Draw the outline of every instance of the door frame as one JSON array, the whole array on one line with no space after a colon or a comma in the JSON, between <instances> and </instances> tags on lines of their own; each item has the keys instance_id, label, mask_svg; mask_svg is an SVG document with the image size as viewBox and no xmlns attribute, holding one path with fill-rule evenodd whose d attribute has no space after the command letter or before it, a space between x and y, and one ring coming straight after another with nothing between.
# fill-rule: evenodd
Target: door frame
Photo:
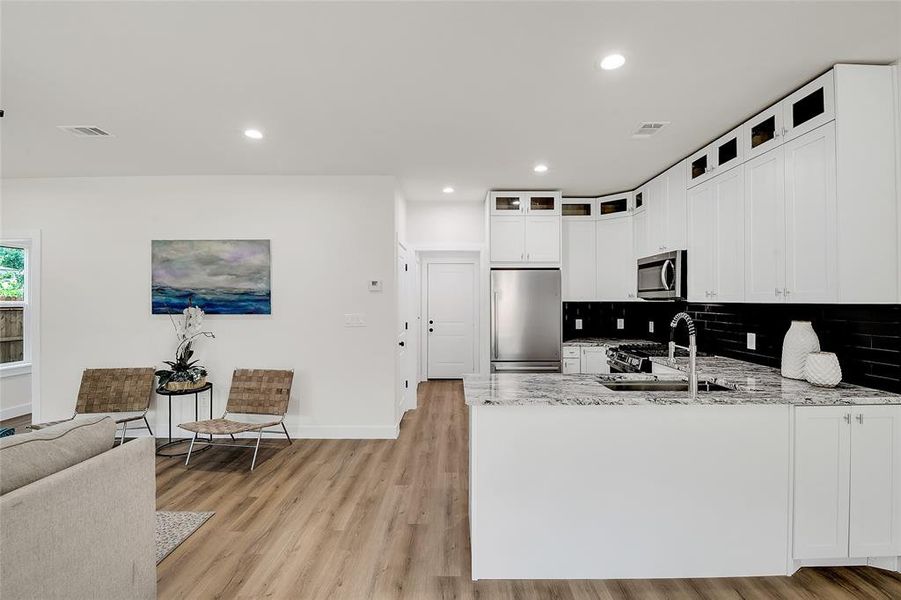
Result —
<instances>
[{"instance_id":1,"label":"door frame","mask_svg":"<svg viewBox=\"0 0 901 600\"><path fill-rule=\"evenodd\" d=\"M490 308L487 295L489 273L488 254L486 244L426 245L411 246L415 256L416 272L414 276L415 298L414 315L419 324L416 348L417 364L417 382L427 381L428 350L427 337L427 324L424 314L427 309L428 287L428 264L437 262L442 263L473 263L475 280L474 291L476 301L474 305L474 363L479 374L488 373L489 365L489 340L483 324L488 323ZM408 408L415 408L415 393L411 399L414 404Z\"/></svg>"}]
</instances>

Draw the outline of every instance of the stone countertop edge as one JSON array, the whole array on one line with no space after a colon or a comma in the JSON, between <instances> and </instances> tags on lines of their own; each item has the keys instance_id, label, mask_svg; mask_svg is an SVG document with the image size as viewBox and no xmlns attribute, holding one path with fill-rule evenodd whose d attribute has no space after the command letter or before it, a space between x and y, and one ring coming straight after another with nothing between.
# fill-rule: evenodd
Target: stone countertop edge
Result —
<instances>
[{"instance_id":1,"label":"stone countertop edge","mask_svg":"<svg viewBox=\"0 0 901 600\"><path fill-rule=\"evenodd\" d=\"M464 391L466 404L470 406L590 406L595 405L626 406L751 405L833 406L901 404L901 395L844 383L835 388L816 387L804 381L783 378L778 369L734 359L714 356L698 358L698 378L728 387L730 391L700 392L694 401L686 392L615 391L603 387L601 381L633 380L638 379L663 380L684 379L682 375L668 374L565 375L560 373L495 373L488 375L464 375ZM673 364L664 357L654 357L653 362L686 371L688 359L678 358Z\"/></svg>"}]
</instances>

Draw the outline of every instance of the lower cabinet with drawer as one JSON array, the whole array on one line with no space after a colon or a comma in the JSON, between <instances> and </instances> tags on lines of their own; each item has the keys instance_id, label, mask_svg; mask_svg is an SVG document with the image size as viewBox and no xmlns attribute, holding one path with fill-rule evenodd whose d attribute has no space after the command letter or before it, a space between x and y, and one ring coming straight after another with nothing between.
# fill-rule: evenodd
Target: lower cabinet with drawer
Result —
<instances>
[{"instance_id":1,"label":"lower cabinet with drawer","mask_svg":"<svg viewBox=\"0 0 901 600\"><path fill-rule=\"evenodd\" d=\"M607 346L564 346L562 354L563 359L562 370L564 374L602 374L610 372L607 356Z\"/></svg>"},{"instance_id":2,"label":"lower cabinet with drawer","mask_svg":"<svg viewBox=\"0 0 901 600\"><path fill-rule=\"evenodd\" d=\"M797 560L886 557L901 556L901 405L869 405L856 406L797 407L795 413L793 536L793 557Z\"/></svg>"}]
</instances>

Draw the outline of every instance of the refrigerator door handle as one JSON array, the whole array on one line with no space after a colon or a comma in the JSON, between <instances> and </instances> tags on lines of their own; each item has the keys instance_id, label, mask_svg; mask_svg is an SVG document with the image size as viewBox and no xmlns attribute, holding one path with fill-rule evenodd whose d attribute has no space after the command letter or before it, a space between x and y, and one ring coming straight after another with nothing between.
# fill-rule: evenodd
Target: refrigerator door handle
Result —
<instances>
[{"instance_id":1,"label":"refrigerator door handle","mask_svg":"<svg viewBox=\"0 0 901 600\"><path fill-rule=\"evenodd\" d=\"M492 317L493 321L492 326L493 331L492 332L493 337L492 346L493 358L498 359L498 322L497 318L498 302L498 292L496 289L492 291Z\"/></svg>"}]
</instances>

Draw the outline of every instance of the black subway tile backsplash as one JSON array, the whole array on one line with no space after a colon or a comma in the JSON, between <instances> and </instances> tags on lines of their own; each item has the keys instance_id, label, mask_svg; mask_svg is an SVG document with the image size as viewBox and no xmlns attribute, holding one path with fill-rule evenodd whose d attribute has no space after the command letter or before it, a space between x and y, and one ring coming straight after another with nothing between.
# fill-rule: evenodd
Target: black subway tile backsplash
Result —
<instances>
[{"instance_id":1,"label":"black subway tile backsplash","mask_svg":"<svg viewBox=\"0 0 901 600\"><path fill-rule=\"evenodd\" d=\"M845 381L901 393L901 305L741 304L702 304L678 302L582 303L564 303L564 340L592 336L623 337L664 341L669 339L669 324L674 314L683 310L688 312L697 323L699 348L704 351L776 367L780 365L783 338L792 320L810 320L817 333L823 350L838 354ZM756 334L756 350L746 348L746 336L748 332ZM686 343L685 327L680 324L676 342ZM575 321L578 317L584 321L582 330L575 330ZM616 324L619 318L624 319L625 329L617 330ZM648 331L648 321L654 321L654 334Z\"/></svg>"}]
</instances>

